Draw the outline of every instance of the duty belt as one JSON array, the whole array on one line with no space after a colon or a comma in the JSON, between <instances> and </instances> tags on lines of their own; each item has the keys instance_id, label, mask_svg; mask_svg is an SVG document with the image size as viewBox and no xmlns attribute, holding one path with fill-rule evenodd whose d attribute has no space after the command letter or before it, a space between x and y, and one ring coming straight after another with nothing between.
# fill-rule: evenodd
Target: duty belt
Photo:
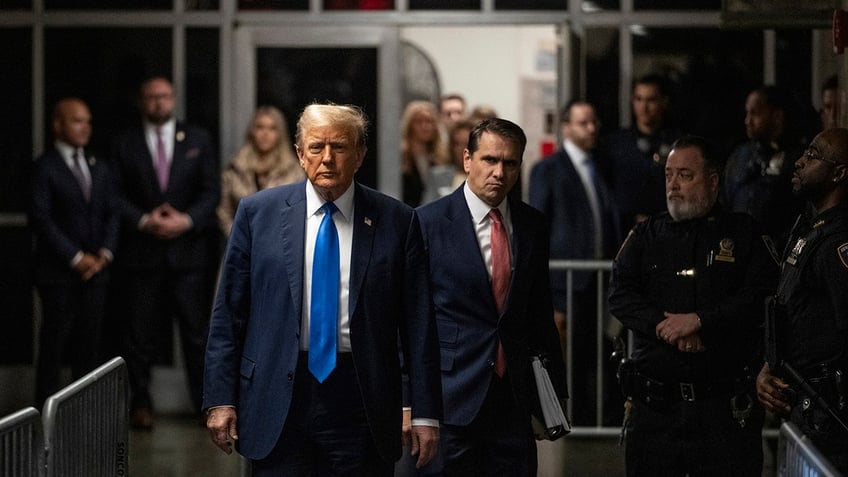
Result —
<instances>
[{"instance_id":1,"label":"duty belt","mask_svg":"<svg viewBox=\"0 0 848 477\"><path fill-rule=\"evenodd\" d=\"M634 387L629 393L648 403L666 400L670 401L675 400L679 401L692 402L718 397L733 395L733 383L729 381L716 381L708 382L704 381L688 382L662 382L637 372L632 381Z\"/></svg>"}]
</instances>

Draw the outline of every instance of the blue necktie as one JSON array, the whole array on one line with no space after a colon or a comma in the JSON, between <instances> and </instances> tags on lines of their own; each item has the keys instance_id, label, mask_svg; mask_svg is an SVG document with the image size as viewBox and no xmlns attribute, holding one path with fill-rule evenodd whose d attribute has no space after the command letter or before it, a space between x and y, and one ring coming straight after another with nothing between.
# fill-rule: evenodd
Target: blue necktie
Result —
<instances>
[{"instance_id":1,"label":"blue necktie","mask_svg":"<svg viewBox=\"0 0 848 477\"><path fill-rule=\"evenodd\" d=\"M310 312L310 329L308 363L309 370L319 382L323 382L330 374L336 365L338 307L339 303L339 237L331 215L338 209L332 202L327 202L322 207L324 214L317 234L313 259Z\"/></svg>"}]
</instances>

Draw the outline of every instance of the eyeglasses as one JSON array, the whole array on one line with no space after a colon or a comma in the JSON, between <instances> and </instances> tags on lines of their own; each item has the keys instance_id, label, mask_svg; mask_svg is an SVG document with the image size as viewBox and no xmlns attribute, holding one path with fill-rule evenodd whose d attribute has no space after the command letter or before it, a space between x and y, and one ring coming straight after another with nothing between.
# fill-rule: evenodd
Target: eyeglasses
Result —
<instances>
[{"instance_id":1,"label":"eyeglasses","mask_svg":"<svg viewBox=\"0 0 848 477\"><path fill-rule=\"evenodd\" d=\"M829 159L824 158L817 152L807 147L802 154L802 157L808 162L816 160L824 162L836 166L843 165L847 164L842 163Z\"/></svg>"}]
</instances>

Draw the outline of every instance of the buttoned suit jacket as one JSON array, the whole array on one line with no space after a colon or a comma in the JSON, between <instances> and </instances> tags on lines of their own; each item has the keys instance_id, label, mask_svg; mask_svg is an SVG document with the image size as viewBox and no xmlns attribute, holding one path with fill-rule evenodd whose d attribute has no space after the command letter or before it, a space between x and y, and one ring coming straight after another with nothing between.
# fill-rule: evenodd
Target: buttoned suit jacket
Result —
<instances>
[{"instance_id":1,"label":"buttoned suit jacket","mask_svg":"<svg viewBox=\"0 0 848 477\"><path fill-rule=\"evenodd\" d=\"M240 201L226 250L211 322L207 349L203 407L235 405L238 418L239 452L252 460L266 457L280 438L291 402L298 357L302 315L304 247L306 206L304 181L259 192ZM402 379L398 344L400 338L408 364L412 417L441 419L441 410L437 338L429 298L425 256L417 218L412 209L394 199L355 183L352 249L351 253L349 309L352 356L372 437L381 456L390 462L399 459L401 450Z\"/></svg>"},{"instance_id":2,"label":"buttoned suit jacket","mask_svg":"<svg viewBox=\"0 0 848 477\"><path fill-rule=\"evenodd\" d=\"M90 201L85 200L81 186L57 149L50 149L36 161L34 174L31 217L36 240L36 277L39 283L68 283L81 281L79 274L71 268L71 261L78 251L97 254L102 247L115 253L118 233L118 210L112 175L106 163L91 156L86 157L91 179Z\"/></svg>"},{"instance_id":3,"label":"buttoned suit jacket","mask_svg":"<svg viewBox=\"0 0 848 477\"><path fill-rule=\"evenodd\" d=\"M545 214L550 231L550 258L562 260L575 259L595 259L595 251L593 215L589 199L581 179L566 150L562 149L540 160L531 171L529 191L529 204ZM604 258L611 258L617 249L621 237L618 213L612 195L601 179L597 163L598 180L596 189L603 227L602 249ZM566 290L566 271L561 271L551 271L553 292L564 297ZM576 292L587 288L594 276L594 272L575 272L573 278L573 285Z\"/></svg>"},{"instance_id":4,"label":"buttoned suit jacket","mask_svg":"<svg viewBox=\"0 0 848 477\"><path fill-rule=\"evenodd\" d=\"M449 195L417 209L429 260L429 277L434 306L441 353L441 369L445 424L467 426L477 415L484 401L494 370L499 339L503 343L507 364L507 373L519 406L527 413L529 426L530 412L538 407L538 398L531 366L531 356L541 354L550 358L550 377L561 400L566 398L565 374L557 331L554 324L549 282L548 231L541 213L522 202L509 199L512 233L510 242L513 266L504 313L499 313L492 290L490 276L481 252L471 214L464 196L463 186Z\"/></svg>"},{"instance_id":5,"label":"buttoned suit jacket","mask_svg":"<svg viewBox=\"0 0 848 477\"><path fill-rule=\"evenodd\" d=\"M117 143L114 157L121 190L121 231L120 240L122 252L120 259L122 266L129 269L150 269L164 266L175 270L199 269L205 266L212 255L210 248L212 242L206 232L218 226L215 212L220 196L220 176L217 158L213 152L207 131L178 121L175 128L174 147L167 190L162 192L159 187L153 159L146 141L143 127L139 126L130 129L123 134ZM194 226L181 236L170 240L162 240L139 230L138 226L141 216L164 203L168 203L176 209L189 215Z\"/></svg>"}]
</instances>

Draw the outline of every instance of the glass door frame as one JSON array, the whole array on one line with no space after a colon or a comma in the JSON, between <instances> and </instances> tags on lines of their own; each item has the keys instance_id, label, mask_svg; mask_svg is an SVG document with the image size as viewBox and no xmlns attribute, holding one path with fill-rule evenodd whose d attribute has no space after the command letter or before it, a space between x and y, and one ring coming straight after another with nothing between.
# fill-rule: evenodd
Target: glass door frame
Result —
<instances>
[{"instance_id":1,"label":"glass door frame","mask_svg":"<svg viewBox=\"0 0 848 477\"><path fill-rule=\"evenodd\" d=\"M377 189L394 197L400 197L401 190L400 167L398 156L400 148L400 129L401 93L399 29L392 26L344 26L332 25L292 26L286 25L279 27L262 27L243 26L234 29L233 51L230 84L232 84L227 132L222 135L222 157L227 157L242 143L244 127L248 124L256 106L256 52L258 48L375 48L377 52L377 108L380 128L378 139ZM286 118L291 122L296 122L297 118Z\"/></svg>"}]
</instances>

